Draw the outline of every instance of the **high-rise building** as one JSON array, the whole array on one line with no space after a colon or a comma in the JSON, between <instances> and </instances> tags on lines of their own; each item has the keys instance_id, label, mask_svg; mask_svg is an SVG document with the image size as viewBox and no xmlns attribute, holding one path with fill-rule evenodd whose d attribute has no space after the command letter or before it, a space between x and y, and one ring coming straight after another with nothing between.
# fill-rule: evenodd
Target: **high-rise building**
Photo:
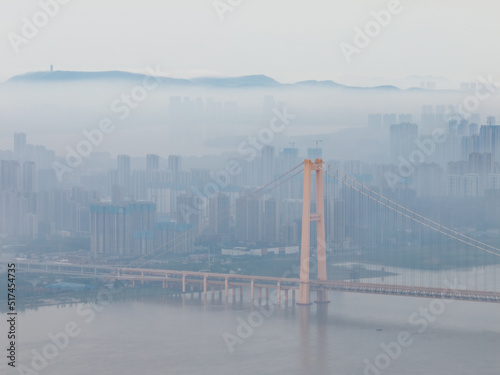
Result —
<instances>
[{"instance_id":1,"label":"high-rise building","mask_svg":"<svg viewBox=\"0 0 500 375\"><path fill-rule=\"evenodd\" d=\"M155 154L149 154L147 155L146 156L146 170L150 171L159 169L159 156Z\"/></svg>"},{"instance_id":2,"label":"high-rise building","mask_svg":"<svg viewBox=\"0 0 500 375\"><path fill-rule=\"evenodd\" d=\"M182 252L181 244L177 241L179 237L175 235L177 234L175 229L176 225L174 221L164 220L166 221L160 221L155 223L154 238L154 248L160 251L165 252L174 252L178 253Z\"/></svg>"},{"instance_id":3,"label":"high-rise building","mask_svg":"<svg viewBox=\"0 0 500 375\"><path fill-rule=\"evenodd\" d=\"M279 242L279 230L280 226L279 219L280 219L278 202L274 199L266 199L264 206L262 235L263 241L267 243L272 244Z\"/></svg>"},{"instance_id":4,"label":"high-rise building","mask_svg":"<svg viewBox=\"0 0 500 375\"><path fill-rule=\"evenodd\" d=\"M252 199L245 197L237 198L236 205L236 227L235 234L236 240L240 242L253 243L259 242L261 239L261 202L257 199Z\"/></svg>"},{"instance_id":5,"label":"high-rise building","mask_svg":"<svg viewBox=\"0 0 500 375\"><path fill-rule=\"evenodd\" d=\"M500 125L483 125L480 127L479 140L479 151L483 153L492 153L494 158L495 162L500 162Z\"/></svg>"},{"instance_id":6,"label":"high-rise building","mask_svg":"<svg viewBox=\"0 0 500 375\"><path fill-rule=\"evenodd\" d=\"M171 190L167 188L153 186L155 187L148 187L146 195L146 200L155 203L157 210L158 214L169 214L172 212L171 205L171 201L170 196Z\"/></svg>"},{"instance_id":7,"label":"high-rise building","mask_svg":"<svg viewBox=\"0 0 500 375\"><path fill-rule=\"evenodd\" d=\"M134 170L132 173L131 182L130 187L131 185L131 194L135 200L146 200L148 183L148 171L140 169L142 170Z\"/></svg>"},{"instance_id":8,"label":"high-rise building","mask_svg":"<svg viewBox=\"0 0 500 375\"><path fill-rule=\"evenodd\" d=\"M479 183L480 185L479 175L475 174L467 174L463 176L453 175L446 175L446 187L445 191L447 196L458 197L477 197L479 194Z\"/></svg>"},{"instance_id":9,"label":"high-rise building","mask_svg":"<svg viewBox=\"0 0 500 375\"><path fill-rule=\"evenodd\" d=\"M246 242L248 238L247 234L248 220L248 209L247 207L248 199L242 197L237 199L236 204L235 227L235 239L240 242Z\"/></svg>"},{"instance_id":10,"label":"high-rise building","mask_svg":"<svg viewBox=\"0 0 500 375\"><path fill-rule=\"evenodd\" d=\"M210 171L209 169L199 168L195 168L191 169L191 181L192 185L202 188L207 185L210 181L211 177L210 176Z\"/></svg>"},{"instance_id":11,"label":"high-rise building","mask_svg":"<svg viewBox=\"0 0 500 375\"><path fill-rule=\"evenodd\" d=\"M130 177L131 173L130 164L130 156L126 155L118 155L117 160L117 180L118 184L122 190L122 198L128 197L130 193Z\"/></svg>"},{"instance_id":12,"label":"high-rise building","mask_svg":"<svg viewBox=\"0 0 500 375\"><path fill-rule=\"evenodd\" d=\"M434 112L434 109L432 105L424 105L422 106L421 117L421 128L423 133L427 134L432 132L432 131L436 126L436 120ZM440 118L443 122L442 118L444 118L444 114L441 114ZM441 122L440 125L444 125Z\"/></svg>"},{"instance_id":13,"label":"high-rise building","mask_svg":"<svg viewBox=\"0 0 500 375\"><path fill-rule=\"evenodd\" d=\"M331 199L326 198L325 201L325 235L327 243L336 248L342 247L343 242L345 241L346 233L346 222L345 201L341 200Z\"/></svg>"},{"instance_id":14,"label":"high-rise building","mask_svg":"<svg viewBox=\"0 0 500 375\"><path fill-rule=\"evenodd\" d=\"M261 183L268 183L273 180L274 171L275 167L275 150L273 146L264 145L262 149L261 154Z\"/></svg>"},{"instance_id":15,"label":"high-rise building","mask_svg":"<svg viewBox=\"0 0 500 375\"><path fill-rule=\"evenodd\" d=\"M403 124L393 125L390 128L391 156L393 162L399 162L401 157L405 159L408 159L410 153L414 150L416 146L416 142L418 138L418 127L416 124L408 123L401 123Z\"/></svg>"},{"instance_id":16,"label":"high-rise building","mask_svg":"<svg viewBox=\"0 0 500 375\"><path fill-rule=\"evenodd\" d=\"M26 134L21 132L17 133L17 131L14 135L14 152L16 159L24 159L26 156L27 141Z\"/></svg>"},{"instance_id":17,"label":"high-rise building","mask_svg":"<svg viewBox=\"0 0 500 375\"><path fill-rule=\"evenodd\" d=\"M25 161L23 164L22 187L22 191L32 193L37 191L36 163L32 161Z\"/></svg>"},{"instance_id":18,"label":"high-rise building","mask_svg":"<svg viewBox=\"0 0 500 375\"><path fill-rule=\"evenodd\" d=\"M209 233L214 234L220 236L228 235L230 232L230 202L228 194L219 193L209 199Z\"/></svg>"},{"instance_id":19,"label":"high-rise building","mask_svg":"<svg viewBox=\"0 0 500 375\"><path fill-rule=\"evenodd\" d=\"M21 174L20 165L18 161L10 160L0 160L0 191L9 191L16 192L21 190Z\"/></svg>"},{"instance_id":20,"label":"high-rise building","mask_svg":"<svg viewBox=\"0 0 500 375\"><path fill-rule=\"evenodd\" d=\"M488 186L487 188L491 190L491 189L500 190L500 174L490 174L488 177Z\"/></svg>"},{"instance_id":21,"label":"high-rise building","mask_svg":"<svg viewBox=\"0 0 500 375\"><path fill-rule=\"evenodd\" d=\"M41 145L35 145L34 148L34 159L36 162L38 170L39 169L52 169L52 164L55 159L55 151L46 149L47 148Z\"/></svg>"},{"instance_id":22,"label":"high-rise building","mask_svg":"<svg viewBox=\"0 0 500 375\"><path fill-rule=\"evenodd\" d=\"M171 173L175 175L176 174L180 171L181 171L181 156L177 155L169 155L168 160L168 168L171 172Z\"/></svg>"},{"instance_id":23,"label":"high-rise building","mask_svg":"<svg viewBox=\"0 0 500 375\"><path fill-rule=\"evenodd\" d=\"M397 123L397 115L394 113L387 113L383 115L383 125L384 129L386 129L391 128L389 127Z\"/></svg>"},{"instance_id":24,"label":"high-rise building","mask_svg":"<svg viewBox=\"0 0 500 375\"><path fill-rule=\"evenodd\" d=\"M0 234L3 236L17 238L35 238L38 234L38 219L36 213L36 197L35 193L26 193L18 191L10 191L0 191Z\"/></svg>"},{"instance_id":25,"label":"high-rise building","mask_svg":"<svg viewBox=\"0 0 500 375\"><path fill-rule=\"evenodd\" d=\"M281 202L280 213L281 215L280 222L286 225L290 225L297 221L301 220L302 210L302 199L286 199Z\"/></svg>"},{"instance_id":26,"label":"high-rise building","mask_svg":"<svg viewBox=\"0 0 500 375\"><path fill-rule=\"evenodd\" d=\"M494 189L486 190L485 193L485 210L484 215L485 219L491 226L496 228L500 227L500 189L499 191L500 185L497 185L498 187Z\"/></svg>"},{"instance_id":27,"label":"high-rise building","mask_svg":"<svg viewBox=\"0 0 500 375\"><path fill-rule=\"evenodd\" d=\"M149 202L135 202L120 205L100 204L90 205L90 225L91 251L94 256L99 257L134 257L144 255L149 253L153 250L154 238L155 205Z\"/></svg>"},{"instance_id":28,"label":"high-rise building","mask_svg":"<svg viewBox=\"0 0 500 375\"><path fill-rule=\"evenodd\" d=\"M465 160L469 160L469 155L474 152L479 152L480 148L480 139L478 135L471 135L463 137L462 136L461 155L462 153L461 159L465 161Z\"/></svg>"},{"instance_id":29,"label":"high-rise building","mask_svg":"<svg viewBox=\"0 0 500 375\"><path fill-rule=\"evenodd\" d=\"M276 171L277 169L276 175L280 175L285 172L290 170L293 168L298 166L301 162L299 155L299 148L284 148L276 162L277 166ZM279 186L278 195L280 201L292 198L300 195L300 192L303 186L303 179L300 175L294 177L286 183Z\"/></svg>"},{"instance_id":30,"label":"high-rise building","mask_svg":"<svg viewBox=\"0 0 500 375\"><path fill-rule=\"evenodd\" d=\"M493 156L491 153L482 153L474 152L469 155L469 173L478 174L482 176L486 176L494 171L494 167Z\"/></svg>"},{"instance_id":31,"label":"high-rise building","mask_svg":"<svg viewBox=\"0 0 500 375\"><path fill-rule=\"evenodd\" d=\"M179 253L192 252L194 247L194 237L201 233L202 228L201 226L202 210L204 206L202 206L203 202L198 201L196 196L192 194L181 194L176 196L176 224L175 231L176 229L175 237L176 247L174 251ZM196 202L200 203L199 206Z\"/></svg>"},{"instance_id":32,"label":"high-rise building","mask_svg":"<svg viewBox=\"0 0 500 375\"><path fill-rule=\"evenodd\" d=\"M479 195L483 195L486 188L488 188L488 176L494 172L494 168L493 153L480 153L474 152L469 155L469 173L474 174L479 176L479 185L478 187L479 191Z\"/></svg>"},{"instance_id":33,"label":"high-rise building","mask_svg":"<svg viewBox=\"0 0 500 375\"><path fill-rule=\"evenodd\" d=\"M201 203L197 206L198 199L199 198L192 194L182 194L177 196L176 213L176 220L177 224L185 226L189 229L199 226L201 218Z\"/></svg>"}]
</instances>

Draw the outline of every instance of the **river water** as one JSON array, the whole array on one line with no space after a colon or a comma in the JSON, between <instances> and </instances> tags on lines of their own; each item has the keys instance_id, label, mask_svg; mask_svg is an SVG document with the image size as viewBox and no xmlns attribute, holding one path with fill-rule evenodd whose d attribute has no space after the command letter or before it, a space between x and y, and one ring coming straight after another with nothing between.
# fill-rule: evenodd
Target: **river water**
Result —
<instances>
[{"instance_id":1,"label":"river water","mask_svg":"<svg viewBox=\"0 0 500 375\"><path fill-rule=\"evenodd\" d=\"M105 289L91 304L45 306L20 312L17 317L17 369L10 368L4 355L0 365L0 374L49 374L53 375L126 374L236 374L240 375L271 374L332 374L347 375L368 374L372 375L385 374L404 375L437 374L441 375L500 374L500 360L500 304L459 301L444 301L421 298L340 293L330 292L330 304L305 307L282 301L278 304L272 292L269 302L251 304L246 291L242 302L239 296L219 299L218 293L204 301L197 293L180 298L161 296L138 297L125 300L119 299L120 292ZM3 347L7 346L7 317L4 313L1 324Z\"/></svg>"}]
</instances>

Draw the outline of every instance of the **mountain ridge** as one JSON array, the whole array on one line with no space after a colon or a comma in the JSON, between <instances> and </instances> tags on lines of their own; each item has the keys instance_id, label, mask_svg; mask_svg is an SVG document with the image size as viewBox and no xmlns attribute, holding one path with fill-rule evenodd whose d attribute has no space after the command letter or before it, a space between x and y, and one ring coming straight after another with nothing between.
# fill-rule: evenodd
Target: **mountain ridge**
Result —
<instances>
[{"instance_id":1,"label":"mountain ridge","mask_svg":"<svg viewBox=\"0 0 500 375\"><path fill-rule=\"evenodd\" d=\"M149 77L155 78L163 84L173 86L221 88L316 88L360 90L389 90L393 91L420 90L425 91L425 89L414 87L407 89L402 89L393 85L363 86L354 86L346 85L330 80L310 80L300 81L293 83L281 83L272 78L265 75L250 75L231 77L198 77L189 79L147 75L148 74L135 73L117 70L109 71L67 71L60 70L56 71L45 71L31 72L14 76L1 83L0 85L20 83L53 83L70 82L93 81L139 81Z\"/></svg>"}]
</instances>

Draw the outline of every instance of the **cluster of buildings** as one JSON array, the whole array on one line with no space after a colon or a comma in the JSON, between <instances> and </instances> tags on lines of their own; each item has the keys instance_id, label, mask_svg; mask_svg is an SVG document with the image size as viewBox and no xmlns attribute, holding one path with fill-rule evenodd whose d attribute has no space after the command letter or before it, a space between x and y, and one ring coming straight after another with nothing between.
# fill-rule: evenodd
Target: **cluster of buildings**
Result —
<instances>
[{"instance_id":1,"label":"cluster of buildings","mask_svg":"<svg viewBox=\"0 0 500 375\"><path fill-rule=\"evenodd\" d=\"M500 125L495 125L496 119L492 116L488 117L486 125L479 125L471 119L458 121L454 119L443 125L442 113L434 114L423 114L423 123L432 123L434 127L430 134L423 135L417 124L406 122L389 126L390 137L391 159L393 166L397 167L394 172L400 178L396 186L414 189L418 197L484 197L488 190L497 190L500 182ZM475 114L472 118L479 118ZM440 126L435 126L437 121Z\"/></svg>"},{"instance_id":2,"label":"cluster of buildings","mask_svg":"<svg viewBox=\"0 0 500 375\"><path fill-rule=\"evenodd\" d=\"M44 146L27 144L25 133L15 133L14 138L14 152L1 152L0 157L0 236L15 238L34 238L54 235L57 227L60 233L75 234L82 230L88 232L88 212L90 201L98 198L90 192L75 186L70 189L59 189L51 164L55 159L55 151L47 150ZM70 196L74 196L73 204L67 204Z\"/></svg>"},{"instance_id":3,"label":"cluster of buildings","mask_svg":"<svg viewBox=\"0 0 500 375\"><path fill-rule=\"evenodd\" d=\"M239 155L223 161L237 164L236 172L221 179L218 168L186 167L181 155L133 157L129 155L119 155L113 159L109 154L94 152L61 183L51 165L57 158L54 152L42 146L28 144L25 133L15 133L13 151L0 151L0 238L20 240L39 238L76 237L90 240L90 252L97 257L135 257L158 251L186 253L208 248L223 249L287 249L300 243L303 177L298 175L259 194L253 194L256 190L297 165L306 157L312 159L322 157L322 149L317 146L307 150L307 155L301 155L298 148L263 145L254 158L249 159ZM411 114L369 114L368 126L381 131L387 138L386 162L375 163L363 160L328 160L329 165L403 205L417 209L424 216L438 217L443 206L453 202L457 218L463 213L463 225L482 217L486 229L500 225L500 127L491 115L483 125L475 113L467 119L449 118L443 106L423 106L419 125L414 122ZM325 175L325 213L327 246L331 249L351 249L356 247L357 233L369 224L353 193L330 175ZM197 117L199 102L173 97L171 103L173 117L183 117L186 111ZM211 102L207 104L214 113L236 111L232 103L220 104ZM267 97L263 108L269 113L275 103ZM444 225L454 226L455 217L444 218ZM468 203L471 199L476 203L472 212ZM315 238L315 226L313 222L311 238Z\"/></svg>"}]
</instances>

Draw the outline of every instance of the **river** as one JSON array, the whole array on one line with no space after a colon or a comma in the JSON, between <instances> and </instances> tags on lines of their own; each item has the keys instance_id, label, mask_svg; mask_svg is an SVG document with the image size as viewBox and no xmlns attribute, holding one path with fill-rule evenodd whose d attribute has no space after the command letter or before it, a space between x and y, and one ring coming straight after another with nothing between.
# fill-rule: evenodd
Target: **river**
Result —
<instances>
[{"instance_id":1,"label":"river","mask_svg":"<svg viewBox=\"0 0 500 375\"><path fill-rule=\"evenodd\" d=\"M68 375L111 374L236 374L240 375L271 374L333 374L346 375L369 374L419 375L498 374L500 366L499 304L458 301L446 301L407 297L338 293L330 293L331 304L304 307L282 301L278 306L272 293L269 303L251 304L246 293L243 302L230 296L227 302L224 297L204 300L188 294L184 299L161 296L140 297L126 300L116 298L120 292L102 291L95 304L46 306L20 312L17 318L18 333L16 370L7 366L5 355L0 364L0 373ZM2 319L2 332L7 332L6 319ZM7 344L6 334L2 334L3 341Z\"/></svg>"}]
</instances>

